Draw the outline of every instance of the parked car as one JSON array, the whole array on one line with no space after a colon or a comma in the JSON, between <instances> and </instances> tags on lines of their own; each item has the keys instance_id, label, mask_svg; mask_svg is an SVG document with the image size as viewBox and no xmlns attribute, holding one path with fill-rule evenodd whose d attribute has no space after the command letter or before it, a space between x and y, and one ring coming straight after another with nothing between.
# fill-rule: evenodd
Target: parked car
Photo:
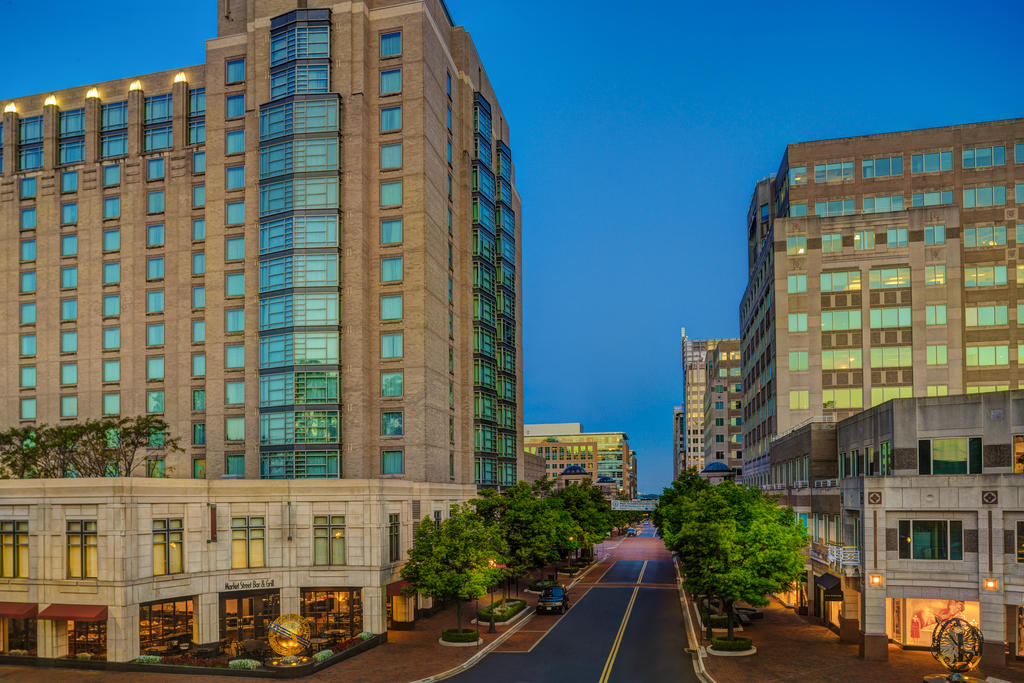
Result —
<instances>
[{"instance_id":1,"label":"parked car","mask_svg":"<svg viewBox=\"0 0 1024 683\"><path fill-rule=\"evenodd\" d=\"M537 612L556 612L562 615L569 607L569 599L565 586L554 586L545 588L537 604Z\"/></svg>"},{"instance_id":2,"label":"parked car","mask_svg":"<svg viewBox=\"0 0 1024 683\"><path fill-rule=\"evenodd\" d=\"M626 532L627 537L628 536L636 536L637 534L637 529L632 527L629 527Z\"/></svg>"}]
</instances>

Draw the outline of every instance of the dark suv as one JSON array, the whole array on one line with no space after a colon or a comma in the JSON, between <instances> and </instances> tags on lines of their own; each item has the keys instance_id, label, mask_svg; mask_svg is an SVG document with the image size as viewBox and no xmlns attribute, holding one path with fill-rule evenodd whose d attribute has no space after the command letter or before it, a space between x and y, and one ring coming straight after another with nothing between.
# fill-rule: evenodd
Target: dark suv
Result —
<instances>
[{"instance_id":1,"label":"dark suv","mask_svg":"<svg viewBox=\"0 0 1024 683\"><path fill-rule=\"evenodd\" d=\"M537 612L556 612L562 615L569 607L569 600L567 591L563 585L545 588L537 604Z\"/></svg>"}]
</instances>

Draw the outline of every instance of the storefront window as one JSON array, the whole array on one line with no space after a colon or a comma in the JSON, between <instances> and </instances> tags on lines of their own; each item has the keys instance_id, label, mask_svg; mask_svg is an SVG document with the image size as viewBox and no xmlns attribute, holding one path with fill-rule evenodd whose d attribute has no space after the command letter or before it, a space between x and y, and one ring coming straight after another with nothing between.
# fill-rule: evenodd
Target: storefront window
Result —
<instances>
[{"instance_id":1,"label":"storefront window","mask_svg":"<svg viewBox=\"0 0 1024 683\"><path fill-rule=\"evenodd\" d=\"M340 589L303 589L301 596L301 615L309 620L313 636L331 638L341 640L354 637L363 631L361 589L342 588Z\"/></svg>"},{"instance_id":2,"label":"storefront window","mask_svg":"<svg viewBox=\"0 0 1024 683\"><path fill-rule=\"evenodd\" d=\"M22 651L29 656L35 656L37 652L37 620L33 618L7 618L7 635L5 652Z\"/></svg>"},{"instance_id":3,"label":"storefront window","mask_svg":"<svg viewBox=\"0 0 1024 683\"><path fill-rule=\"evenodd\" d=\"M1024 435L1014 435L1014 473L1024 473Z\"/></svg>"},{"instance_id":4,"label":"storefront window","mask_svg":"<svg viewBox=\"0 0 1024 683\"><path fill-rule=\"evenodd\" d=\"M152 603L140 605L139 637L140 641L140 651L145 654L163 655L189 649L194 639L194 603L192 597L184 600Z\"/></svg>"},{"instance_id":5,"label":"storefront window","mask_svg":"<svg viewBox=\"0 0 1024 683\"><path fill-rule=\"evenodd\" d=\"M979 624L979 603L955 600L935 599L904 599L905 607L904 612L907 623L904 646L931 648L933 633L936 625L955 617L963 619L976 626Z\"/></svg>"},{"instance_id":6,"label":"storefront window","mask_svg":"<svg viewBox=\"0 0 1024 683\"><path fill-rule=\"evenodd\" d=\"M1024 606L1016 608L1016 645L1015 654L1019 657L1024 657Z\"/></svg>"},{"instance_id":7,"label":"storefront window","mask_svg":"<svg viewBox=\"0 0 1024 683\"><path fill-rule=\"evenodd\" d=\"M68 653L71 658L83 653L89 653L93 659L106 659L106 645L107 627L106 620L99 621L67 621L68 647Z\"/></svg>"},{"instance_id":8,"label":"storefront window","mask_svg":"<svg viewBox=\"0 0 1024 683\"><path fill-rule=\"evenodd\" d=\"M238 656L244 653L254 654L267 649L266 640L269 624L280 615L280 594L278 590L248 592L222 593L220 597L220 619L221 649L233 656Z\"/></svg>"}]
</instances>

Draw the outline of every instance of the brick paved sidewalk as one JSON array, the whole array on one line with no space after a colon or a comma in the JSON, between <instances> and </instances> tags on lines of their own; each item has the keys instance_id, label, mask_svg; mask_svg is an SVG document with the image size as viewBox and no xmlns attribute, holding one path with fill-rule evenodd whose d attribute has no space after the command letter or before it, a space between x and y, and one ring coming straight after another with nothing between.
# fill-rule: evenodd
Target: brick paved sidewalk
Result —
<instances>
[{"instance_id":1,"label":"brick paved sidewalk","mask_svg":"<svg viewBox=\"0 0 1024 683\"><path fill-rule=\"evenodd\" d=\"M758 653L749 657L724 657L708 656L704 662L708 671L719 683L745 683L749 681L768 683L799 681L803 683L859 683L873 681L920 683L925 675L942 673L942 668L928 652L903 650L890 644L888 662L869 662L858 657L858 645L839 644L837 635L819 623L817 619L801 616L773 601L764 611L765 619L753 621L751 626L745 626L741 635L752 638ZM1024 682L1024 663L1016 662L1009 668L978 670L972 674L983 678L990 676L1007 681Z\"/></svg>"}]
</instances>

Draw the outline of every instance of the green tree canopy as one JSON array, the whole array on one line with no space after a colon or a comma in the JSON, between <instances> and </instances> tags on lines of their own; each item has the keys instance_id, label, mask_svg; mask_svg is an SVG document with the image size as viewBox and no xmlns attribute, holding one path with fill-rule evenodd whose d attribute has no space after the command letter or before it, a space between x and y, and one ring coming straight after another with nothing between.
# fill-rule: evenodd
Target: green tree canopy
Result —
<instances>
[{"instance_id":1,"label":"green tree canopy","mask_svg":"<svg viewBox=\"0 0 1024 683\"><path fill-rule=\"evenodd\" d=\"M553 497L571 517L579 531L579 540L578 547L588 548L603 540L612 529L612 518L610 504L605 500L601 489L585 481L580 484L570 485L556 492Z\"/></svg>"},{"instance_id":2,"label":"green tree canopy","mask_svg":"<svg viewBox=\"0 0 1024 683\"><path fill-rule=\"evenodd\" d=\"M424 519L416 529L414 546L409 550L409 558L401 571L401 577L411 585L402 590L408 595L420 593L440 601L456 600L457 628L462 631L462 601L481 597L499 578L502 572L493 565L506 563L507 550L501 535L478 514L472 505L467 503L453 508L451 515L437 526L429 519Z\"/></svg>"}]
</instances>

